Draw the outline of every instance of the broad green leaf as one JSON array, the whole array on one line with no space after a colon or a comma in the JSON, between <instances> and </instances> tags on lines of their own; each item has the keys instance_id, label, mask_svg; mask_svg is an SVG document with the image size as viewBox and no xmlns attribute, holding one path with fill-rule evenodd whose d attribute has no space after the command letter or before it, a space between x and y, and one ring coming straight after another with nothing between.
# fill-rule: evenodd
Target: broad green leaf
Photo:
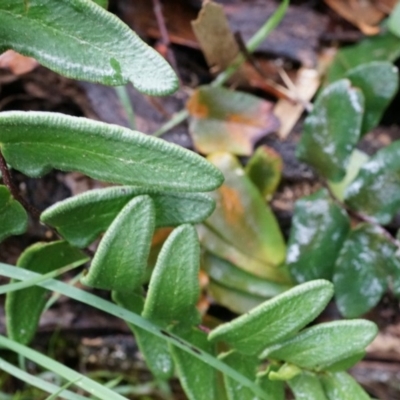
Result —
<instances>
[{"instance_id":1,"label":"broad green leaf","mask_svg":"<svg viewBox=\"0 0 400 400\"><path fill-rule=\"evenodd\" d=\"M360 89L352 87L349 80L344 79L331 84L322 91L314 105L313 110L306 119L303 133L297 148L296 154L298 158L306 162L315 168L319 174L332 181L337 182L344 178L351 155L359 139L362 125L364 109L364 97Z\"/></svg>"},{"instance_id":2,"label":"broad green leaf","mask_svg":"<svg viewBox=\"0 0 400 400\"><path fill-rule=\"evenodd\" d=\"M266 146L259 146L252 156L246 166L245 171L247 175L264 197L269 197L274 193L278 186L281 179L283 164L281 156L273 149Z\"/></svg>"},{"instance_id":3,"label":"broad green leaf","mask_svg":"<svg viewBox=\"0 0 400 400\"><path fill-rule=\"evenodd\" d=\"M238 267L256 275L277 282L286 283L290 282L287 272L284 268L277 268L283 263L285 255L285 245L282 234L275 217L257 189L247 176L236 158L228 153L217 153L210 156L209 160L222 171L225 177L225 184L211 195L216 201L216 209L209 219L204 223L210 234L206 231L201 235L202 243L208 250L222 258L226 258Z\"/></svg>"},{"instance_id":4,"label":"broad green leaf","mask_svg":"<svg viewBox=\"0 0 400 400\"><path fill-rule=\"evenodd\" d=\"M325 395L323 387L319 378L314 374L308 372L304 372L300 375L299 375L288 381L288 384L294 395L296 400L328 400Z\"/></svg>"},{"instance_id":5,"label":"broad green leaf","mask_svg":"<svg viewBox=\"0 0 400 400\"><path fill-rule=\"evenodd\" d=\"M388 224L400 208L400 141L396 141L380 150L361 168L357 177L346 190L345 197L346 203L353 209L368 215L372 217L381 224Z\"/></svg>"},{"instance_id":6,"label":"broad green leaf","mask_svg":"<svg viewBox=\"0 0 400 400\"><path fill-rule=\"evenodd\" d=\"M0 112L0 147L8 163L14 168L32 177L40 177L54 168L81 172L93 178L108 182L148 186L160 189L183 191L205 191L214 189L222 183L222 176L216 169L200 156L159 139L151 137L128 129L83 118L73 117L55 113L21 112Z\"/></svg>"},{"instance_id":7,"label":"broad green leaf","mask_svg":"<svg viewBox=\"0 0 400 400\"><path fill-rule=\"evenodd\" d=\"M365 38L355 45L347 46L338 51L333 62L330 66L327 73L326 81L330 83L340 79L345 78L348 71L360 65L374 61L386 61L393 62L399 58L400 54L400 39L391 33L386 29L382 29L382 32L378 35Z\"/></svg>"},{"instance_id":8,"label":"broad green leaf","mask_svg":"<svg viewBox=\"0 0 400 400\"><path fill-rule=\"evenodd\" d=\"M270 347L263 352L262 357L270 359L280 360L294 364L302 368L317 370L323 370L341 360L346 359L352 355L359 354L375 337L378 331L376 325L370 321L362 320L353 320L351 321L337 321L320 324L304 330L295 336Z\"/></svg>"},{"instance_id":9,"label":"broad green leaf","mask_svg":"<svg viewBox=\"0 0 400 400\"><path fill-rule=\"evenodd\" d=\"M108 8L108 0L91 0L93 1L100 6L106 9Z\"/></svg>"},{"instance_id":10,"label":"broad green leaf","mask_svg":"<svg viewBox=\"0 0 400 400\"><path fill-rule=\"evenodd\" d=\"M44 289L37 286L25 289L11 292L6 296L6 321L8 336L12 339L20 343L26 344L30 342L35 334L41 314L45 306L48 296L48 292ZM83 264L88 260L87 256L79 250L73 247L63 240L50 243L38 243L26 249L18 259L17 266L39 273L44 274L79 261Z\"/></svg>"},{"instance_id":11,"label":"broad green leaf","mask_svg":"<svg viewBox=\"0 0 400 400\"><path fill-rule=\"evenodd\" d=\"M325 371L334 372L338 372L348 370L364 358L366 351L364 350L356 354L352 354L352 355L337 362L328 366L324 369Z\"/></svg>"},{"instance_id":12,"label":"broad green leaf","mask_svg":"<svg viewBox=\"0 0 400 400\"><path fill-rule=\"evenodd\" d=\"M374 61L369 63L363 64L347 72L347 78L351 81L352 85L362 90L365 100L365 112L361 130L361 134L367 133L377 126L385 110L397 92L399 80L398 75L398 68L389 62L383 61Z\"/></svg>"},{"instance_id":13,"label":"broad green leaf","mask_svg":"<svg viewBox=\"0 0 400 400\"><path fill-rule=\"evenodd\" d=\"M0 222L1 220L0 229L0 242L10 236L22 234L26 231L28 222L28 216L25 210L20 203L13 198L11 194L6 187L7 186L0 185Z\"/></svg>"},{"instance_id":14,"label":"broad green leaf","mask_svg":"<svg viewBox=\"0 0 400 400\"><path fill-rule=\"evenodd\" d=\"M170 349L176 366L180 382L190 400L212 400L217 399L216 395L217 375L216 370L207 364L199 360L187 356L187 353L177 347L170 345ZM214 347L207 341L207 337L205 333L194 328L189 331L181 332L178 328L172 331L179 336L210 354L214 354Z\"/></svg>"},{"instance_id":15,"label":"broad green leaf","mask_svg":"<svg viewBox=\"0 0 400 400\"><path fill-rule=\"evenodd\" d=\"M199 315L197 311L196 306L200 293L198 278L200 253L199 244L195 228L190 225L182 225L174 230L165 243L160 253L150 281L148 292L144 307L143 316L165 327L172 324L187 327L191 327L199 322Z\"/></svg>"},{"instance_id":16,"label":"broad green leaf","mask_svg":"<svg viewBox=\"0 0 400 400\"><path fill-rule=\"evenodd\" d=\"M296 201L290 234L286 262L293 277L299 282L305 282L314 279L321 278L331 280L333 273L333 269L340 250L350 228L350 224L349 219L345 211L332 200L326 190L321 190L311 195Z\"/></svg>"},{"instance_id":17,"label":"broad green leaf","mask_svg":"<svg viewBox=\"0 0 400 400\"><path fill-rule=\"evenodd\" d=\"M390 32L398 37L400 36L400 4L397 4L392 11L390 16L388 20L388 28Z\"/></svg>"},{"instance_id":18,"label":"broad green leaf","mask_svg":"<svg viewBox=\"0 0 400 400\"><path fill-rule=\"evenodd\" d=\"M344 201L345 193L347 188L357 176L362 166L369 160L369 156L363 152L355 149L350 157L350 160L347 169L346 174L342 181L338 182L327 182L331 190L335 197L341 201Z\"/></svg>"},{"instance_id":19,"label":"broad green leaf","mask_svg":"<svg viewBox=\"0 0 400 400\"><path fill-rule=\"evenodd\" d=\"M56 228L62 234L64 238L77 247L87 247L102 232L106 230L121 210L134 196L149 195L153 201L156 215L156 227L173 226L185 223L199 223L211 214L215 207L214 201L208 195L201 193L185 193L163 192L144 187L121 186L123 187L112 187L89 191L57 203L43 212L40 218L43 222Z\"/></svg>"},{"instance_id":20,"label":"broad green leaf","mask_svg":"<svg viewBox=\"0 0 400 400\"><path fill-rule=\"evenodd\" d=\"M388 276L387 268L390 263L395 251L393 244L382 234L381 230L369 224L363 224L351 231L341 250L336 262L333 280L335 288L336 303L342 315L351 318L360 316L368 311L377 304L387 288L388 284L387 280Z\"/></svg>"},{"instance_id":21,"label":"broad green leaf","mask_svg":"<svg viewBox=\"0 0 400 400\"><path fill-rule=\"evenodd\" d=\"M217 304L221 305L238 314L243 314L256 307L265 301L264 297L254 295L224 286L216 281L210 280L208 287L210 294Z\"/></svg>"},{"instance_id":22,"label":"broad green leaf","mask_svg":"<svg viewBox=\"0 0 400 400\"><path fill-rule=\"evenodd\" d=\"M251 155L254 143L267 134L276 130L279 126L278 120L272 113L273 104L253 95L220 87L200 86L193 94L186 105L190 116L190 124L189 129L196 147L201 153L208 154L219 151L225 151L239 155Z\"/></svg>"},{"instance_id":23,"label":"broad green leaf","mask_svg":"<svg viewBox=\"0 0 400 400\"><path fill-rule=\"evenodd\" d=\"M276 365L270 365L267 370L257 374L256 382L268 395L267 400L285 400L285 391L284 382L277 380L271 380L267 377L270 373L279 370L280 367Z\"/></svg>"},{"instance_id":24,"label":"broad green leaf","mask_svg":"<svg viewBox=\"0 0 400 400\"><path fill-rule=\"evenodd\" d=\"M220 258L206 251L202 258L202 266L212 280L224 286L253 295L265 298L270 298L282 293L284 291L290 289L291 285L278 284L256 276L238 268L228 261Z\"/></svg>"},{"instance_id":25,"label":"broad green leaf","mask_svg":"<svg viewBox=\"0 0 400 400\"><path fill-rule=\"evenodd\" d=\"M328 400L370 400L370 397L368 395L361 387L348 373L344 372L340 372L338 373L325 375L321 376L321 380Z\"/></svg>"},{"instance_id":26,"label":"broad green leaf","mask_svg":"<svg viewBox=\"0 0 400 400\"><path fill-rule=\"evenodd\" d=\"M38 0L20 1L0 0L0 53L10 48L24 55L35 58L43 65L67 77L80 80L97 82L107 85L123 85L131 81L138 90L151 95L161 95L170 93L176 90L178 85L176 75L163 58L147 45L127 26L115 16L88 0L58 1L46 1Z\"/></svg>"},{"instance_id":27,"label":"broad green leaf","mask_svg":"<svg viewBox=\"0 0 400 400\"><path fill-rule=\"evenodd\" d=\"M120 212L106 232L99 245L92 262L88 273L80 281L86 285L101 289L112 290L119 292L132 292L142 284L149 254L154 228L155 213L153 203L149 196L138 196L130 201Z\"/></svg>"},{"instance_id":28,"label":"broad green leaf","mask_svg":"<svg viewBox=\"0 0 400 400\"><path fill-rule=\"evenodd\" d=\"M234 351L228 353L222 354L219 358L223 361L230 366L234 368L239 372L248 378L252 380L256 380L256 372L259 362L259 360L255 357L244 355ZM233 380L225 375L224 376L224 381L228 399L231 400L237 400L252 399L255 397L253 392L248 388Z\"/></svg>"},{"instance_id":29,"label":"broad green leaf","mask_svg":"<svg viewBox=\"0 0 400 400\"><path fill-rule=\"evenodd\" d=\"M322 280L318 280L305 283L267 301L243 315L228 323L220 325L209 334L210 341L224 341L233 348L245 354L258 354L268 346L275 342L283 340L292 335L312 321L321 313L333 295L333 286L330 282Z\"/></svg>"},{"instance_id":30,"label":"broad green leaf","mask_svg":"<svg viewBox=\"0 0 400 400\"><path fill-rule=\"evenodd\" d=\"M151 372L159 379L163 379L163 380L171 378L174 372L174 363L167 342L159 337L155 336L133 324L128 324L128 325L134 334L139 348ZM126 292L112 292L113 301L124 308L137 314L141 314L144 306L144 298L141 292L139 288L130 293Z\"/></svg>"}]
</instances>

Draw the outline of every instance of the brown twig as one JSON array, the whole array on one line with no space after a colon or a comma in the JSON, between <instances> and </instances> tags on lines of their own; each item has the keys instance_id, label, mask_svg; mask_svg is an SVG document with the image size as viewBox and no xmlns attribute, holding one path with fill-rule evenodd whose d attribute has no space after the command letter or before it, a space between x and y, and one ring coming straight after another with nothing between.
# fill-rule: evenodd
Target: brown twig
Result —
<instances>
[{"instance_id":1,"label":"brown twig","mask_svg":"<svg viewBox=\"0 0 400 400\"><path fill-rule=\"evenodd\" d=\"M21 195L18 188L15 185L12 179L10 170L9 169L2 153L0 151L0 169L2 176L3 182L10 192L14 199L18 201L31 216L35 219L39 219L41 212L36 208L27 202Z\"/></svg>"},{"instance_id":2,"label":"brown twig","mask_svg":"<svg viewBox=\"0 0 400 400\"><path fill-rule=\"evenodd\" d=\"M153 0L153 8L154 12L157 22L161 37L162 44L167 48L167 57L173 68L178 75L178 71L176 59L170 47L171 43L166 25L165 19L163 14L162 7L160 0Z\"/></svg>"}]
</instances>

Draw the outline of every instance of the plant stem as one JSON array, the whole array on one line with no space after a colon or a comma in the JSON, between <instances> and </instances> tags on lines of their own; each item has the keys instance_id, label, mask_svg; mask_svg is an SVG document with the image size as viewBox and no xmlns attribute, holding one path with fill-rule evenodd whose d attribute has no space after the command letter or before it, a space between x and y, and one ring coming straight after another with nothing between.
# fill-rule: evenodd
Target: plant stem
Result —
<instances>
[{"instance_id":1,"label":"plant stem","mask_svg":"<svg viewBox=\"0 0 400 400\"><path fill-rule=\"evenodd\" d=\"M6 161L2 153L0 151L0 169L2 176L3 182L10 192L14 199L18 201L31 216L35 219L39 219L41 214L39 210L27 202L21 195L18 188L15 185L12 179L11 174Z\"/></svg>"},{"instance_id":2,"label":"plant stem","mask_svg":"<svg viewBox=\"0 0 400 400\"><path fill-rule=\"evenodd\" d=\"M275 28L280 22L284 16L289 5L289 0L283 0L275 12L264 24L249 40L246 45L246 48L249 53L253 53ZM215 87L221 86L228 81L243 63L246 59L241 52L236 58L229 67L218 75L210 85L210 86ZM153 135L159 137L185 120L189 117L188 110L184 109L174 115L172 119L168 121L156 131Z\"/></svg>"},{"instance_id":3,"label":"plant stem","mask_svg":"<svg viewBox=\"0 0 400 400\"><path fill-rule=\"evenodd\" d=\"M130 128L133 130L137 129L136 128L136 122L135 113L132 102L131 101L126 86L118 86L114 88L116 93L123 108L126 114Z\"/></svg>"}]
</instances>

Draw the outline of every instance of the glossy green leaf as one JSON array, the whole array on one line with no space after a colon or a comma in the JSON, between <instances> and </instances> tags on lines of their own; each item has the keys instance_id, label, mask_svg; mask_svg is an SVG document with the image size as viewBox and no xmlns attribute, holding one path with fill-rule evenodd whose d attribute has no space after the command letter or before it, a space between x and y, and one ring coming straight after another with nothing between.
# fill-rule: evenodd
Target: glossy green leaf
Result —
<instances>
[{"instance_id":1,"label":"glossy green leaf","mask_svg":"<svg viewBox=\"0 0 400 400\"><path fill-rule=\"evenodd\" d=\"M91 0L93 1L100 6L106 9L108 8L108 0Z\"/></svg>"},{"instance_id":2,"label":"glossy green leaf","mask_svg":"<svg viewBox=\"0 0 400 400\"><path fill-rule=\"evenodd\" d=\"M233 352L226 353L221 355L220 359L230 366L234 368L239 372L248 378L252 380L256 380L256 372L259 361L256 357L251 357L233 351ZM252 399L254 398L254 394L249 388L245 387L239 383L224 375L224 381L228 399L231 400L237 400Z\"/></svg>"},{"instance_id":3,"label":"glossy green leaf","mask_svg":"<svg viewBox=\"0 0 400 400\"><path fill-rule=\"evenodd\" d=\"M146 187L139 187L124 186L120 187L112 187L96 190L92 190L57 203L43 212L40 218L43 222L56 228L62 234L64 238L77 247L86 247L101 233L106 230L121 210L134 196L149 195L153 201L156 215L155 227L174 226L185 223L199 223L211 214L215 207L215 203L208 195L200 193L186 193L162 192Z\"/></svg>"},{"instance_id":4,"label":"glossy green leaf","mask_svg":"<svg viewBox=\"0 0 400 400\"><path fill-rule=\"evenodd\" d=\"M364 224L351 231L341 250L335 266L335 271L333 279L335 286L335 290L336 302L341 314L349 318L357 317L365 313L377 304L382 296L385 292L388 284L387 280L388 276L387 267L391 262L395 250L393 244L382 234L381 230L369 224Z\"/></svg>"},{"instance_id":5,"label":"glossy green leaf","mask_svg":"<svg viewBox=\"0 0 400 400\"><path fill-rule=\"evenodd\" d=\"M278 284L256 276L238 268L228 261L220 258L206 251L202 258L202 266L212 280L227 287L253 295L262 297L266 299L273 297L291 288L291 285Z\"/></svg>"},{"instance_id":6,"label":"glossy green leaf","mask_svg":"<svg viewBox=\"0 0 400 400\"><path fill-rule=\"evenodd\" d=\"M44 1L38 0L20 1L0 0L0 52L11 48L24 55L35 58L43 65L69 78L97 82L107 85L122 85L131 81L138 90L153 95L167 94L176 90L178 85L176 75L163 58L147 45L127 26L115 16L88 0L58 1Z\"/></svg>"},{"instance_id":7,"label":"glossy green leaf","mask_svg":"<svg viewBox=\"0 0 400 400\"><path fill-rule=\"evenodd\" d=\"M224 341L236 350L246 354L258 354L268 346L275 342L283 340L292 335L313 320L321 313L333 295L333 286L330 282L322 280L316 280L298 286L272 299L265 302L244 315L241 316L228 323L222 324L210 332L209 339L213 341Z\"/></svg>"},{"instance_id":8,"label":"glossy green leaf","mask_svg":"<svg viewBox=\"0 0 400 400\"><path fill-rule=\"evenodd\" d=\"M388 28L390 32L398 37L400 37L400 4L397 4L392 11L388 21Z\"/></svg>"},{"instance_id":9,"label":"glossy green leaf","mask_svg":"<svg viewBox=\"0 0 400 400\"><path fill-rule=\"evenodd\" d=\"M35 286L26 289L10 292L6 297L6 321L8 336L12 339L20 343L26 344L30 342L35 334L39 320L46 303L48 297L48 293L45 289ZM43 274L80 261L82 265L89 259L86 255L66 242L62 241L48 243L38 243L26 249L18 259L17 266L26 269Z\"/></svg>"},{"instance_id":10,"label":"glossy green leaf","mask_svg":"<svg viewBox=\"0 0 400 400\"><path fill-rule=\"evenodd\" d=\"M264 197L269 197L274 193L280 183L283 166L283 162L281 156L273 149L266 146L261 146L260 145L249 160L245 168L246 174L259 190Z\"/></svg>"},{"instance_id":11,"label":"glossy green leaf","mask_svg":"<svg viewBox=\"0 0 400 400\"><path fill-rule=\"evenodd\" d=\"M216 395L217 375L216 370L207 364L199 360L187 356L187 353L177 347L170 345L170 349L176 366L180 382L189 400L212 400L217 399ZM208 341L205 333L193 328L190 331L182 332L178 329L173 331L174 333L210 354L214 354L214 348Z\"/></svg>"},{"instance_id":12,"label":"glossy green leaf","mask_svg":"<svg viewBox=\"0 0 400 400\"><path fill-rule=\"evenodd\" d=\"M165 327L172 324L189 327L199 323L199 315L197 311L196 306L200 293L198 278L199 268L199 260L200 254L199 243L195 228L190 225L182 225L174 230L166 241L160 253L150 281L148 292L143 311L143 316Z\"/></svg>"},{"instance_id":13,"label":"glossy green leaf","mask_svg":"<svg viewBox=\"0 0 400 400\"><path fill-rule=\"evenodd\" d=\"M28 216L25 210L20 203L13 198L11 194L6 187L7 186L0 185L0 219L1 223L0 228L0 242L9 236L22 234L26 231L28 222Z\"/></svg>"},{"instance_id":14,"label":"glossy green leaf","mask_svg":"<svg viewBox=\"0 0 400 400\"><path fill-rule=\"evenodd\" d=\"M280 342L268 348L263 352L262 357L271 359L280 360L294 364L302 368L318 370L323 370L341 360L346 359L352 355L359 354L375 337L378 331L376 325L370 321L362 320L354 320L350 321L337 321L320 324L304 330L292 338Z\"/></svg>"},{"instance_id":15,"label":"glossy green leaf","mask_svg":"<svg viewBox=\"0 0 400 400\"><path fill-rule=\"evenodd\" d=\"M296 201L290 234L286 262L293 277L299 282L305 282L314 279L322 278L327 279L332 279L334 265L340 250L350 228L350 224L349 219L345 211L332 200L326 190L320 190L320 191Z\"/></svg>"},{"instance_id":16,"label":"glossy green leaf","mask_svg":"<svg viewBox=\"0 0 400 400\"><path fill-rule=\"evenodd\" d=\"M155 213L153 203L149 196L138 196L130 201L120 212L106 232L99 245L92 262L88 273L80 281L86 285L102 289L113 290L120 292L132 292L142 284L150 250L151 242L154 231L155 219Z\"/></svg>"},{"instance_id":17,"label":"glossy green leaf","mask_svg":"<svg viewBox=\"0 0 400 400\"><path fill-rule=\"evenodd\" d=\"M257 189L247 176L236 158L228 153L217 153L210 156L209 160L222 171L225 177L225 183L221 188L211 194L217 204L216 209L209 219L205 222L206 228L200 236L202 243L210 252L227 259L238 267L258 276L263 277L275 282L290 283L286 269L277 267L284 261L285 253L285 244L279 227L275 217Z\"/></svg>"},{"instance_id":18,"label":"glossy green leaf","mask_svg":"<svg viewBox=\"0 0 400 400\"><path fill-rule=\"evenodd\" d=\"M171 378L174 372L174 362L167 342L159 337L155 336L133 324L128 324L128 325L134 334L139 348L143 356L150 371L159 379L165 380ZM113 301L124 308L137 314L141 314L144 306L144 299L140 289L135 290L130 293L126 292L113 292Z\"/></svg>"},{"instance_id":19,"label":"glossy green leaf","mask_svg":"<svg viewBox=\"0 0 400 400\"><path fill-rule=\"evenodd\" d=\"M382 29L380 34L365 38L358 43L354 45L344 47L338 51L333 62L330 66L327 73L326 80L328 82L332 82L342 78L345 78L348 71L360 65L374 61L388 61L393 62L400 57L400 39L386 29Z\"/></svg>"},{"instance_id":20,"label":"glossy green leaf","mask_svg":"<svg viewBox=\"0 0 400 400\"><path fill-rule=\"evenodd\" d=\"M362 166L369 160L369 156L365 153L357 149L355 149L350 157L350 160L347 169L345 177L339 182L327 182L331 190L335 197L341 201L344 201L345 193L347 188L357 176Z\"/></svg>"},{"instance_id":21,"label":"glossy green leaf","mask_svg":"<svg viewBox=\"0 0 400 400\"><path fill-rule=\"evenodd\" d=\"M191 117L189 129L196 147L201 153L208 154L219 151L225 151L240 155L250 155L255 142L268 133L275 131L279 126L278 120L272 113L273 104L253 95L220 87L200 86L192 95L187 104L187 108Z\"/></svg>"},{"instance_id":22,"label":"glossy green leaf","mask_svg":"<svg viewBox=\"0 0 400 400\"><path fill-rule=\"evenodd\" d=\"M345 198L347 204L355 210L371 216L378 222L382 224L388 224L400 208L400 141L395 141L390 145L378 151L368 162L364 164L355 180L351 184L346 191Z\"/></svg>"},{"instance_id":23,"label":"glossy green leaf","mask_svg":"<svg viewBox=\"0 0 400 400\"><path fill-rule=\"evenodd\" d=\"M399 80L398 75L398 68L389 62L383 61L374 61L369 63L363 64L347 72L347 78L351 81L352 85L362 90L365 100L365 112L361 130L361 134L367 133L377 126L385 110L397 92Z\"/></svg>"},{"instance_id":24,"label":"glossy green leaf","mask_svg":"<svg viewBox=\"0 0 400 400\"><path fill-rule=\"evenodd\" d=\"M330 85L323 90L314 105L313 110L306 119L303 133L297 148L297 157L314 167L319 174L332 181L340 181L345 175L347 166L355 146L359 140L363 118L364 108L364 97L360 89L352 87L349 80L343 79Z\"/></svg>"},{"instance_id":25,"label":"glossy green leaf","mask_svg":"<svg viewBox=\"0 0 400 400\"><path fill-rule=\"evenodd\" d=\"M160 189L183 191L205 191L214 189L222 183L222 175L205 160L192 152L158 139L121 127L91 120L52 113L30 112L2 112L0 116L0 147L8 163L14 168L32 177L39 177L54 168L81 172L93 178L108 182L150 186Z\"/></svg>"},{"instance_id":26,"label":"glossy green leaf","mask_svg":"<svg viewBox=\"0 0 400 400\"><path fill-rule=\"evenodd\" d=\"M344 372L340 372L338 373L321 376L321 380L328 400L370 400L370 397L368 395L361 387L348 373Z\"/></svg>"},{"instance_id":27,"label":"glossy green leaf","mask_svg":"<svg viewBox=\"0 0 400 400\"><path fill-rule=\"evenodd\" d=\"M398 249L396 249L393 254L390 260L392 262L390 262L386 265L386 269L391 276L391 278L389 281L389 287L391 291L396 297L400 297L400 254Z\"/></svg>"},{"instance_id":28,"label":"glossy green leaf","mask_svg":"<svg viewBox=\"0 0 400 400\"><path fill-rule=\"evenodd\" d=\"M208 287L210 294L217 304L221 305L234 312L238 314L243 314L256 307L265 301L265 298L260 296L254 295L234 289L225 286L215 281L210 280Z\"/></svg>"},{"instance_id":29,"label":"glossy green leaf","mask_svg":"<svg viewBox=\"0 0 400 400\"><path fill-rule=\"evenodd\" d=\"M314 374L307 372L305 372L299 375L288 381L288 384L294 395L296 400L328 400L325 395L323 387L319 378Z\"/></svg>"}]
</instances>

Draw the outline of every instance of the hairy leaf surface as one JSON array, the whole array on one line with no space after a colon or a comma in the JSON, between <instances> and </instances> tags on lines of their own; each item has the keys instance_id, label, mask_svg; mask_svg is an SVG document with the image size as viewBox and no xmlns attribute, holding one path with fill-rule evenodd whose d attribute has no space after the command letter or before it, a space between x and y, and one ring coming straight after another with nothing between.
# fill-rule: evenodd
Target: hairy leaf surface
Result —
<instances>
[{"instance_id":1,"label":"hairy leaf surface","mask_svg":"<svg viewBox=\"0 0 400 400\"><path fill-rule=\"evenodd\" d=\"M174 91L178 87L176 75L163 58L147 45L119 19L91 1L85 0L37 0L21 1L0 0L0 53L10 48L24 55L35 58L43 65L69 78L97 82L107 85L123 85L131 81L138 90L153 95L167 94Z\"/></svg>"},{"instance_id":2,"label":"hairy leaf surface","mask_svg":"<svg viewBox=\"0 0 400 400\"><path fill-rule=\"evenodd\" d=\"M14 168L32 177L40 177L54 168L66 171L78 171L98 180L116 183L149 186L160 189L190 192L212 190L219 186L223 179L219 171L200 156L159 139L155 138L124 128L82 118L68 116L56 113L11 111L0 113L0 147L8 163Z\"/></svg>"}]
</instances>

